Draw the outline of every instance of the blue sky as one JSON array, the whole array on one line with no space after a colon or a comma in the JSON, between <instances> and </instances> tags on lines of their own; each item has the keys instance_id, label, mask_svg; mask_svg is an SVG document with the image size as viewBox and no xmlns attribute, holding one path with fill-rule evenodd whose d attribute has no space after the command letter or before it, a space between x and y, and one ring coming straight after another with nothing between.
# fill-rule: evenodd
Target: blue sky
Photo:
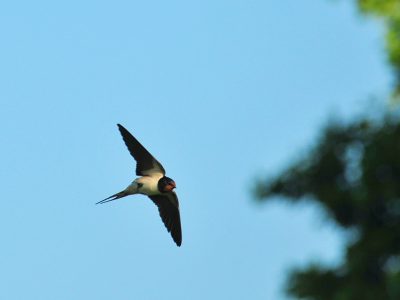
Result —
<instances>
[{"instance_id":1,"label":"blue sky","mask_svg":"<svg viewBox=\"0 0 400 300\"><path fill-rule=\"evenodd\" d=\"M350 117L366 109L371 98L385 98L390 86L390 75L383 53L382 27L360 17L351 3L343 1L116 1L10 1L0 4L0 120L2 203L0 214L2 245L0 249L0 299L66 299L285 299L282 289L286 273L292 266L303 266L310 260L336 264L341 256L342 234L331 225L325 223L323 214L315 207L275 203L256 205L251 193L253 181L261 175L274 174L302 153L316 138L319 129L332 115ZM115 123L122 123L162 162L168 173L177 182L183 229L183 243L181 249L175 246L160 220L156 207L144 197L138 196L100 206L94 203L126 187L134 177L134 163L120 137Z\"/></svg>"}]
</instances>

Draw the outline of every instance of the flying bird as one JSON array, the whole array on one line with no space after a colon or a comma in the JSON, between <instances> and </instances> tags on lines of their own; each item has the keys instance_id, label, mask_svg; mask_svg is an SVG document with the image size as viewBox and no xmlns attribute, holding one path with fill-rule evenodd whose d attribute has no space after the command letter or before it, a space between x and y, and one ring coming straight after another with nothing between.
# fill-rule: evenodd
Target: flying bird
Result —
<instances>
[{"instance_id":1,"label":"flying bird","mask_svg":"<svg viewBox=\"0 0 400 300\"><path fill-rule=\"evenodd\" d=\"M122 198L130 195L139 194L147 195L157 206L159 211L160 216L164 224L177 246L181 246L182 240L182 234L178 199L174 190L176 187L175 181L170 178L165 176L166 173L163 167L144 147L130 132L121 125L117 124L123 139L130 153L136 161L136 175L141 176L137 178L124 190L96 203L101 204Z\"/></svg>"}]
</instances>

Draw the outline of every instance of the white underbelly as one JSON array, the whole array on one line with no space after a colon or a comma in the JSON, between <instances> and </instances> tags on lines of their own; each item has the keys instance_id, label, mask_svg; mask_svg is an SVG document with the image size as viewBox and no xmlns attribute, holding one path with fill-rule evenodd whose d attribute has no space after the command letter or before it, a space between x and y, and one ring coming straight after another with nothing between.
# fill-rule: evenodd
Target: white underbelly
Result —
<instances>
[{"instance_id":1,"label":"white underbelly","mask_svg":"<svg viewBox=\"0 0 400 300\"><path fill-rule=\"evenodd\" d=\"M135 179L135 181L138 185L138 189L137 192L141 194L149 195L153 195L160 194L159 190L158 189L158 182L162 175L160 176L145 176Z\"/></svg>"}]
</instances>

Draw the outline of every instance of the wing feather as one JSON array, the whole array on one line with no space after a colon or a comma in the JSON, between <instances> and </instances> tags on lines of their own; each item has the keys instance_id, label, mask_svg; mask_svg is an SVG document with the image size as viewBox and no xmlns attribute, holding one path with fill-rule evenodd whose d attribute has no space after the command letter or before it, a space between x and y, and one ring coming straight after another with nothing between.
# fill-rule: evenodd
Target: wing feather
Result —
<instances>
[{"instance_id":1,"label":"wing feather","mask_svg":"<svg viewBox=\"0 0 400 300\"><path fill-rule=\"evenodd\" d=\"M170 233L173 239L177 246L181 246L182 240L182 234L180 216L179 208L179 204L177 196L175 192L170 192L165 194L159 195L152 195L148 197L157 205L159 212L161 218L165 226Z\"/></svg>"},{"instance_id":2,"label":"wing feather","mask_svg":"<svg viewBox=\"0 0 400 300\"><path fill-rule=\"evenodd\" d=\"M118 127L124 141L130 153L137 162L136 170L136 174L141 176L148 175L155 173L161 173L165 176L165 171L163 167L145 148L130 132L121 125L117 124Z\"/></svg>"}]
</instances>

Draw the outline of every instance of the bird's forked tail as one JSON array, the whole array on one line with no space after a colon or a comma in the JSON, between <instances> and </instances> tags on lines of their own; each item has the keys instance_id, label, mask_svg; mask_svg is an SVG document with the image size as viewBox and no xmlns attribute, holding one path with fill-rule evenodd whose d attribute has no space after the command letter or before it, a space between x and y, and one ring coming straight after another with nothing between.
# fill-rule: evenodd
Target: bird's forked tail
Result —
<instances>
[{"instance_id":1,"label":"bird's forked tail","mask_svg":"<svg viewBox=\"0 0 400 300\"><path fill-rule=\"evenodd\" d=\"M126 192L126 190L122 191L111 196L96 203L97 204L101 204L115 200L122 198L129 195L130 194Z\"/></svg>"}]
</instances>

